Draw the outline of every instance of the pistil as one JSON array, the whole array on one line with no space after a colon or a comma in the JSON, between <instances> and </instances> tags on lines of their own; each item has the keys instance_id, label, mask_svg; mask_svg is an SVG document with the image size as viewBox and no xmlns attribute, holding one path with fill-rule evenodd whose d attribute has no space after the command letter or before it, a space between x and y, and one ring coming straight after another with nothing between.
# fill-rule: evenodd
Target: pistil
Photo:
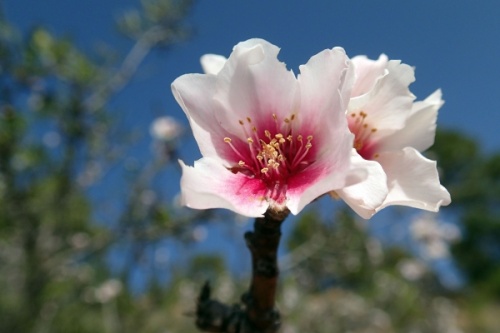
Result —
<instances>
[{"instance_id":1,"label":"pistil","mask_svg":"<svg viewBox=\"0 0 500 333\"><path fill-rule=\"evenodd\" d=\"M235 173L240 172L248 176L258 178L265 182L268 188L266 197L276 201L280 201L285 198L288 179L295 174L303 170L315 160L311 153L313 136L309 134L306 138L306 143L302 134L294 135L291 123L297 119L295 114L283 119L284 126L280 126L279 118L273 113L273 125L261 132L254 125L250 116L243 120L239 120L239 124L243 127L243 134L247 137L246 142L248 147L248 151L244 151L244 146L232 143L232 139L228 137L223 139L240 160L230 170Z\"/></svg>"}]
</instances>

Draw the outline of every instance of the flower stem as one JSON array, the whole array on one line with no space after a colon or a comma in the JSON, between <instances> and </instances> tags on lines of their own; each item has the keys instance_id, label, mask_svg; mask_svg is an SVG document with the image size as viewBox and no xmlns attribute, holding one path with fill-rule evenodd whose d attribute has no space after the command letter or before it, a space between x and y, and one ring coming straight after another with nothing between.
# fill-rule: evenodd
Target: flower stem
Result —
<instances>
[{"instance_id":1,"label":"flower stem","mask_svg":"<svg viewBox=\"0 0 500 333\"><path fill-rule=\"evenodd\" d=\"M196 317L196 325L201 331L214 332L257 333L277 333L281 323L279 313L275 307L275 302L279 271L277 260L278 248L281 236L281 224L290 212L286 210L277 212L269 209L262 218L257 218L254 223L254 230L245 233L245 240L252 257L252 277L249 291L242 295L243 308L238 305L228 306L210 298L210 288L207 282L199 295Z\"/></svg>"}]
</instances>

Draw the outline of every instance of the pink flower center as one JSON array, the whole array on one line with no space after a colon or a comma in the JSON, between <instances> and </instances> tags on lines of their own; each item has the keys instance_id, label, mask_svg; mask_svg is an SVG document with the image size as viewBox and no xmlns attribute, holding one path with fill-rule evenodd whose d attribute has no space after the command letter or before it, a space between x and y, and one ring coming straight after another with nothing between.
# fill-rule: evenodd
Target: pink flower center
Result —
<instances>
[{"instance_id":1,"label":"pink flower center","mask_svg":"<svg viewBox=\"0 0 500 333\"><path fill-rule=\"evenodd\" d=\"M376 142L372 139L372 134L376 132L377 128L371 126L366 122L367 114L362 111L350 113L350 117L348 117L348 123L350 131L355 135L353 146L362 157L367 160L370 160L377 157L376 151L377 147Z\"/></svg>"},{"instance_id":2,"label":"pink flower center","mask_svg":"<svg viewBox=\"0 0 500 333\"><path fill-rule=\"evenodd\" d=\"M273 123L268 123L269 126L258 126L265 128L262 132L252 122L251 118L247 117L245 121L239 120L246 138L246 142L238 138L234 139L225 136L224 141L230 146L233 152L234 159L239 161L229 169L234 173L242 173L249 177L260 179L267 189L265 197L271 199L280 204L285 201L289 178L302 171L314 162L314 153L312 149L313 135L304 136L300 134L295 134L291 125L296 118L293 113L290 118L286 118L280 123L275 114L272 114Z\"/></svg>"}]
</instances>

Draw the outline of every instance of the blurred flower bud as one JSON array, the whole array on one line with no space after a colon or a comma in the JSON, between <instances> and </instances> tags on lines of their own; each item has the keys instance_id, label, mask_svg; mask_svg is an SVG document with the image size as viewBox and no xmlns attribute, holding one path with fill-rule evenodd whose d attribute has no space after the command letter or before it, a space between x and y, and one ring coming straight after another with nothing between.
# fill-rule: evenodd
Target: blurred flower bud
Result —
<instances>
[{"instance_id":1,"label":"blurred flower bud","mask_svg":"<svg viewBox=\"0 0 500 333\"><path fill-rule=\"evenodd\" d=\"M98 302L102 303L106 303L110 301L119 295L122 290L122 284L119 280L113 279L112 279L105 281L105 282L95 289L95 298Z\"/></svg>"},{"instance_id":2,"label":"blurred flower bud","mask_svg":"<svg viewBox=\"0 0 500 333\"><path fill-rule=\"evenodd\" d=\"M151 125L150 132L153 138L157 140L162 141L169 142L175 139L182 133L183 129L179 122L171 117L166 116L155 119Z\"/></svg>"},{"instance_id":3,"label":"blurred flower bud","mask_svg":"<svg viewBox=\"0 0 500 333\"><path fill-rule=\"evenodd\" d=\"M417 260L409 259L404 259L398 264L398 268L402 276L406 279L410 281L414 281L418 280L427 272L427 268L424 263Z\"/></svg>"}]
</instances>

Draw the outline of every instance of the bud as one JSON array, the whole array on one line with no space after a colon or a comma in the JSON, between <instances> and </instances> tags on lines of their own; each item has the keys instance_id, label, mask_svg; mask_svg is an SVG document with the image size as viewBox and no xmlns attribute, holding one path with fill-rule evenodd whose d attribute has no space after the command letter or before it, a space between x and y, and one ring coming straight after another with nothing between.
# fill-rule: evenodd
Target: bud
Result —
<instances>
[{"instance_id":1,"label":"bud","mask_svg":"<svg viewBox=\"0 0 500 333\"><path fill-rule=\"evenodd\" d=\"M183 129L179 122L172 117L164 116L165 117L160 117L154 120L150 128L150 132L153 138L160 141L170 142L177 138L182 133Z\"/></svg>"}]
</instances>

